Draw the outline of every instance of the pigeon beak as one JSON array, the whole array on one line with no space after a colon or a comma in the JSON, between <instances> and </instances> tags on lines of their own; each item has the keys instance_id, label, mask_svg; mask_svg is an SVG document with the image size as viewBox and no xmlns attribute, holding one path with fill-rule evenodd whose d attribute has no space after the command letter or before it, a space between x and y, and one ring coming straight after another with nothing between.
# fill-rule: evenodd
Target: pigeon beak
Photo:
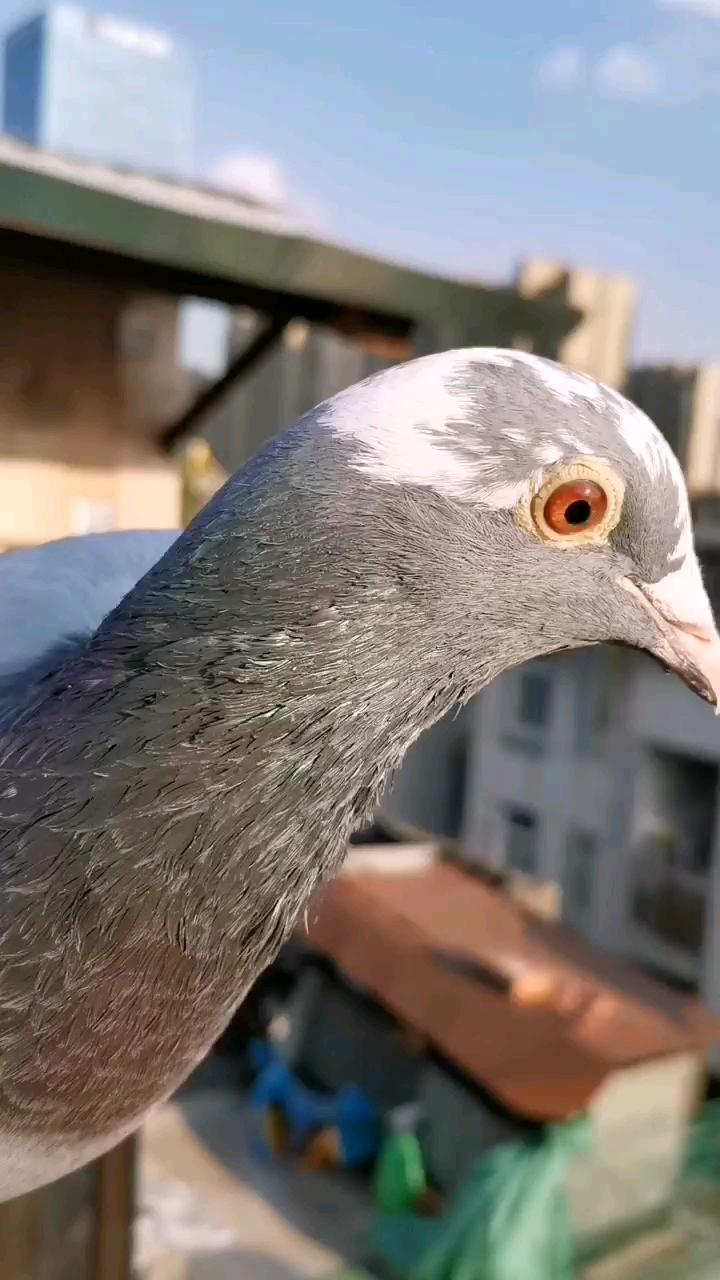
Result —
<instances>
[{"instance_id":1,"label":"pigeon beak","mask_svg":"<svg viewBox=\"0 0 720 1280\"><path fill-rule=\"evenodd\" d=\"M677 591L678 583L672 583L673 591L664 590L665 582L649 585L636 583L627 578L621 580L622 585L652 614L661 638L651 652L664 666L677 675L696 693L714 706L716 714L720 714L720 639L698 568L697 573L681 570L674 578L688 572L682 593ZM677 615L682 600L682 614L692 621L683 621Z\"/></svg>"}]
</instances>

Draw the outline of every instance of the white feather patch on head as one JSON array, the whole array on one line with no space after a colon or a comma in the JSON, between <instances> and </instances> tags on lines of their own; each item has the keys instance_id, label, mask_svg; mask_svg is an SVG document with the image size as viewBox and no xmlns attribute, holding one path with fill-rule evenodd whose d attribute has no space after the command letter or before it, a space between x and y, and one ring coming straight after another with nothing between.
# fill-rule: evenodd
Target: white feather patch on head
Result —
<instances>
[{"instance_id":1,"label":"white feather patch on head","mask_svg":"<svg viewBox=\"0 0 720 1280\"><path fill-rule=\"evenodd\" d=\"M490 362L509 366L513 363L527 364L550 393L569 403L578 398L583 398L598 406L602 405L602 388L595 380L583 374L555 362L543 359L526 352L488 348L492 355ZM475 358L475 352L467 352L468 356Z\"/></svg>"},{"instance_id":2,"label":"white feather patch on head","mask_svg":"<svg viewBox=\"0 0 720 1280\"><path fill-rule=\"evenodd\" d=\"M462 375L478 363L504 368L523 365L532 371L547 392L567 406L582 400L599 410L611 404L617 413L617 428L624 441L645 464L652 479L670 467L683 488L682 473L662 435L646 415L615 392L583 374L525 352L495 348L470 348L431 355L390 369L331 398L321 410L332 433L359 446L351 465L378 480L393 484L429 486L449 498L479 502L496 509L509 508L525 496L538 475L570 452L579 455L594 451L583 437L581 416L577 430L558 424L556 440L547 441L547 433L534 433L531 425L503 426L503 438L527 451L528 475L515 484L502 480L497 434L490 430L473 441L473 457L453 446L452 424L466 421L476 407L471 392L462 387Z\"/></svg>"},{"instance_id":3,"label":"white feather patch on head","mask_svg":"<svg viewBox=\"0 0 720 1280\"><path fill-rule=\"evenodd\" d=\"M617 393L612 393L620 408L618 428L620 434L628 446L645 465L651 477L656 478L665 470L669 469L684 491L685 485L681 468L669 446L652 420L642 411Z\"/></svg>"},{"instance_id":4,"label":"white feather patch on head","mask_svg":"<svg viewBox=\"0 0 720 1280\"><path fill-rule=\"evenodd\" d=\"M546 388L567 403L582 397L601 409L606 397L610 397L619 409L618 430L628 447L644 462L651 477L656 477L669 467L684 489L681 467L657 427L645 413L617 392L587 376L550 361L542 360L526 352L509 352L510 360L515 359L530 366ZM582 440L564 433L564 442L582 448Z\"/></svg>"},{"instance_id":5,"label":"white feather patch on head","mask_svg":"<svg viewBox=\"0 0 720 1280\"><path fill-rule=\"evenodd\" d=\"M470 396L455 388L450 380L466 367L467 352L451 351L386 370L381 376L338 393L327 403L328 423L333 434L341 438L354 440L361 446L352 465L375 478L391 483L431 486L454 497L464 495L470 483L470 465L450 450L441 446L446 422L463 417L471 408Z\"/></svg>"},{"instance_id":6,"label":"white feather patch on head","mask_svg":"<svg viewBox=\"0 0 720 1280\"><path fill-rule=\"evenodd\" d=\"M506 429L505 436L526 449L533 475L514 485L497 480L497 459L490 433L484 451L482 439L477 442L477 456L471 460L449 446L449 423L463 421L473 409L473 397L458 385L458 377L474 362L510 368L517 361L531 364L554 393L569 399L573 393L591 398L598 391L592 381L559 366L546 368L546 362L525 353L495 348L475 348L434 354L387 370L381 375L337 394L325 406L329 428L340 438L355 440L361 448L351 464L374 478L395 484L428 486L451 498L479 501L497 510L512 507L527 493L529 484L562 455L562 447L534 441L531 433L523 427Z\"/></svg>"}]
</instances>

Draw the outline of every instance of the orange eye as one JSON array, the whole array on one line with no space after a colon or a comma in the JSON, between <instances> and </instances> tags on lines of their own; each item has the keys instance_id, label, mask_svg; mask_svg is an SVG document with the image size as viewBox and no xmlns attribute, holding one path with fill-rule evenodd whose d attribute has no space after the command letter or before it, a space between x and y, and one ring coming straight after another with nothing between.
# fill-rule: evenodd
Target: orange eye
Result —
<instances>
[{"instance_id":1,"label":"orange eye","mask_svg":"<svg viewBox=\"0 0 720 1280\"><path fill-rule=\"evenodd\" d=\"M587 532L596 528L603 520L608 510L608 497L604 489L592 480L579 479L561 484L548 496L543 508L543 518L549 529L558 535L565 536Z\"/></svg>"},{"instance_id":2,"label":"orange eye","mask_svg":"<svg viewBox=\"0 0 720 1280\"><path fill-rule=\"evenodd\" d=\"M582 457L559 465L533 493L519 503L515 512L516 521L530 534L558 547L600 546L606 543L611 532L617 525L622 514L625 490L622 478L602 458Z\"/></svg>"}]
</instances>

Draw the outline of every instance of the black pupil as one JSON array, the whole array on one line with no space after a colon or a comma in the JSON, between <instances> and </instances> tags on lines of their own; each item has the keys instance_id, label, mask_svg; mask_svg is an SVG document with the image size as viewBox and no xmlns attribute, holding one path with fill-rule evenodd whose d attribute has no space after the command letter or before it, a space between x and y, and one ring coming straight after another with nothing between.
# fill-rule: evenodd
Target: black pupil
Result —
<instances>
[{"instance_id":1,"label":"black pupil","mask_svg":"<svg viewBox=\"0 0 720 1280\"><path fill-rule=\"evenodd\" d=\"M592 513L590 505L586 500L578 500L571 503L566 509L565 514L565 518L568 524L576 527L586 524L589 520Z\"/></svg>"}]
</instances>

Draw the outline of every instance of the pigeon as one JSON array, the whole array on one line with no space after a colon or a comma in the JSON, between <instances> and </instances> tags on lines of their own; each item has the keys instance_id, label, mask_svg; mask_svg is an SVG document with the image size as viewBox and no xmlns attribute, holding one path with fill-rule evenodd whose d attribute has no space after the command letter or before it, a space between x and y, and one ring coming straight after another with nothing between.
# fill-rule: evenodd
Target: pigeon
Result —
<instances>
[{"instance_id":1,"label":"pigeon","mask_svg":"<svg viewBox=\"0 0 720 1280\"><path fill-rule=\"evenodd\" d=\"M341 867L350 833L364 825L410 744L431 724L506 670L538 656L607 642L647 652L715 708L720 690L720 643L694 548L688 496L679 464L655 425L620 394L551 361L516 351L480 348L432 355L385 370L320 405L263 448L179 535L110 534L8 555L0 579L13 611L0 714L0 1200L31 1191L92 1160L139 1127L149 1110L172 1094L217 1040L250 987L310 907L313 894ZM24 642L23 582L27 584L29 638Z\"/></svg>"}]
</instances>

